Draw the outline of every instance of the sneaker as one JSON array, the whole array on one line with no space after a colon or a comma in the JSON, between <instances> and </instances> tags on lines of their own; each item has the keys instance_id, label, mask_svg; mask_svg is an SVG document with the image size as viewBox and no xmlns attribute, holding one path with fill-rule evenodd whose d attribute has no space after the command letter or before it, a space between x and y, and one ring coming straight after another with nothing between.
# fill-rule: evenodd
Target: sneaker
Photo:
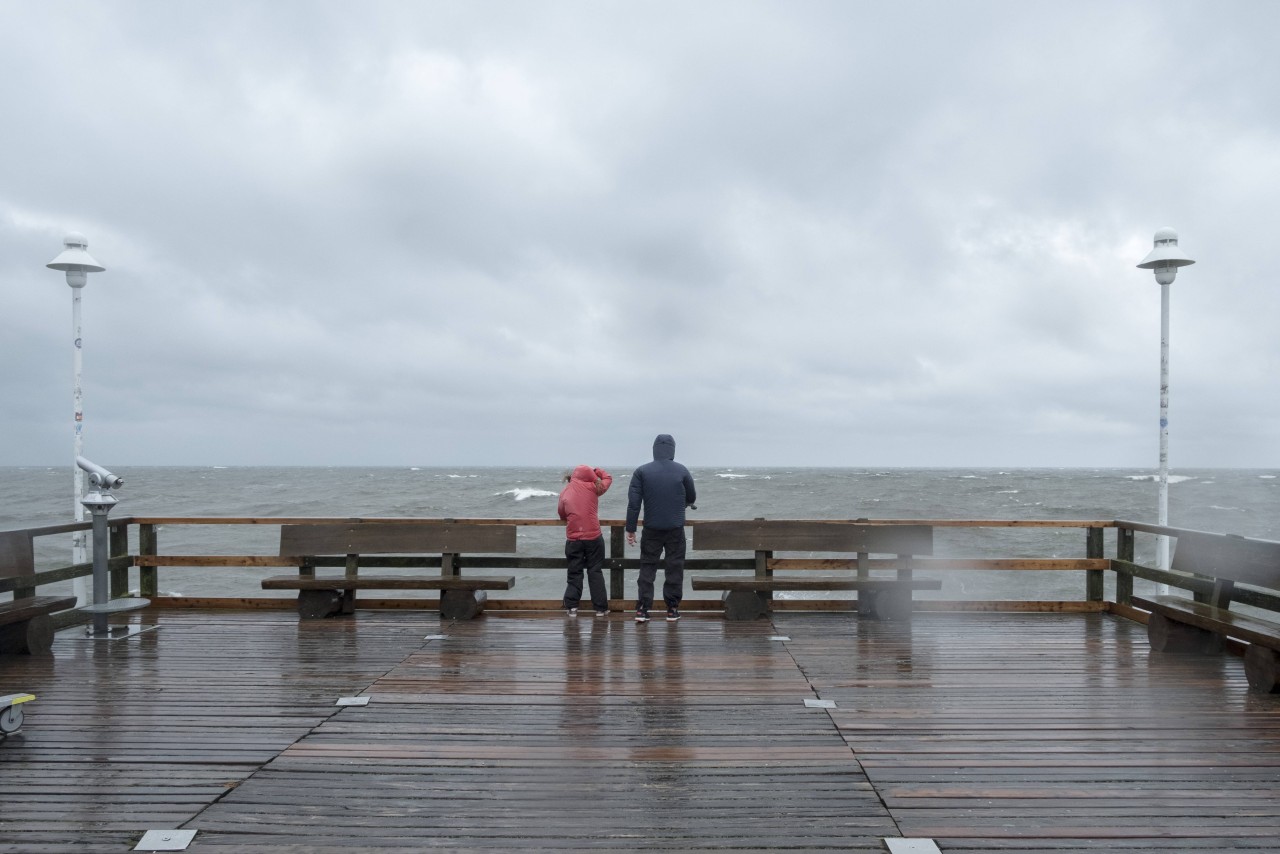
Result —
<instances>
[{"instance_id":1,"label":"sneaker","mask_svg":"<svg viewBox=\"0 0 1280 854\"><path fill-rule=\"evenodd\" d=\"M669 622L673 622L678 621L680 617L679 612L677 607L668 607L666 619Z\"/></svg>"},{"instance_id":2,"label":"sneaker","mask_svg":"<svg viewBox=\"0 0 1280 854\"><path fill-rule=\"evenodd\" d=\"M597 610L595 613L596 618L608 618L609 610Z\"/></svg>"},{"instance_id":3,"label":"sneaker","mask_svg":"<svg viewBox=\"0 0 1280 854\"><path fill-rule=\"evenodd\" d=\"M639 623L649 622L649 615L647 611L643 609L637 609L635 616L635 621Z\"/></svg>"},{"instance_id":4,"label":"sneaker","mask_svg":"<svg viewBox=\"0 0 1280 854\"><path fill-rule=\"evenodd\" d=\"M571 617L576 617L578 614L578 608L575 607L567 609L567 615Z\"/></svg>"}]
</instances>

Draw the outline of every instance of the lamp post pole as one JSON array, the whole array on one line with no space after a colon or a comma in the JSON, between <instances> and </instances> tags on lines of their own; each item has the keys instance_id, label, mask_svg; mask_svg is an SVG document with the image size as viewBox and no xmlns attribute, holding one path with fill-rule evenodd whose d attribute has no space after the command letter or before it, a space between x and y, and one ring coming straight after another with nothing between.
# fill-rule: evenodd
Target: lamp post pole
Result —
<instances>
[{"instance_id":1,"label":"lamp post pole","mask_svg":"<svg viewBox=\"0 0 1280 854\"><path fill-rule=\"evenodd\" d=\"M83 449L82 334L81 314L83 285L72 285L73 380L73 460L83 455ZM73 469L74 479L74 490L73 501L76 513L76 522L83 522L85 509L82 503L84 495L84 472L76 465ZM86 559L86 531L78 530L73 535L73 564L83 564ZM79 577L76 581L78 597L80 587L85 585L85 580Z\"/></svg>"},{"instance_id":2,"label":"lamp post pole","mask_svg":"<svg viewBox=\"0 0 1280 854\"><path fill-rule=\"evenodd\" d=\"M1194 261L1178 248L1178 238L1175 229L1165 227L1155 232L1153 249L1137 266L1143 269L1152 269L1161 290L1160 391L1158 502L1158 525L1167 527L1168 521L1169 364L1170 314L1170 287L1175 279L1179 267L1191 265ZM1170 568L1168 536L1160 535L1157 544L1157 569L1166 570ZM1167 585L1159 585L1161 595L1168 592Z\"/></svg>"},{"instance_id":3,"label":"lamp post pole","mask_svg":"<svg viewBox=\"0 0 1280 854\"><path fill-rule=\"evenodd\" d=\"M1160 283L1161 297L1161 312L1159 426L1158 525L1164 526L1168 525L1169 427L1169 387L1170 283ZM1169 553L1169 538L1163 535L1158 538L1157 551L1158 568L1167 570L1170 566Z\"/></svg>"},{"instance_id":4,"label":"lamp post pole","mask_svg":"<svg viewBox=\"0 0 1280 854\"><path fill-rule=\"evenodd\" d=\"M62 252L45 266L64 272L72 293L73 371L73 461L81 456L83 448L82 343L81 314L82 291L87 282L87 274L106 270L87 251L87 240L82 234L71 232L64 239ZM73 463L73 503L76 522L84 522L84 472ZM73 533L73 564L79 565L86 562L86 531L79 530ZM80 605L89 601L89 585L85 577L75 579L75 592Z\"/></svg>"}]
</instances>

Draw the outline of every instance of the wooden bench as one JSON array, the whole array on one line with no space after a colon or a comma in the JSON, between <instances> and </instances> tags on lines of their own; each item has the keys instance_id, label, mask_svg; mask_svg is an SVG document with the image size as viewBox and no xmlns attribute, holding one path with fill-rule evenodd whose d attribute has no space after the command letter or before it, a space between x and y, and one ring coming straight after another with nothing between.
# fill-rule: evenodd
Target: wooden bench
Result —
<instances>
[{"instance_id":1,"label":"wooden bench","mask_svg":"<svg viewBox=\"0 0 1280 854\"><path fill-rule=\"evenodd\" d=\"M1230 610L1237 582L1280 591L1280 543L1247 539L1238 536L1191 532L1178 534L1172 569L1212 578L1212 589L1194 601L1174 594L1145 598L1133 597L1133 603L1152 612L1148 622L1148 636L1152 650L1158 652L1216 653L1222 650L1224 637L1229 637L1248 643L1245 656L1245 670L1251 688L1264 692L1280 692L1280 623Z\"/></svg>"},{"instance_id":2,"label":"wooden bench","mask_svg":"<svg viewBox=\"0 0 1280 854\"><path fill-rule=\"evenodd\" d=\"M263 589L298 589L298 610L301 617L311 619L354 612L355 590L440 590L440 614L447 619L471 619L483 611L488 590L509 590L515 585L514 577L461 576L458 561L459 554L514 554L516 550L516 525L433 522L346 524L288 525L281 526L280 555L297 556L300 572L295 576L275 576L262 580ZM372 576L359 574L359 555L441 554L440 576ZM314 575L314 557L328 555L346 555L345 575L322 577Z\"/></svg>"},{"instance_id":3,"label":"wooden bench","mask_svg":"<svg viewBox=\"0 0 1280 854\"><path fill-rule=\"evenodd\" d=\"M913 589L941 589L941 580L911 578L911 556L933 554L932 527L925 525L879 526L842 522L753 521L707 522L694 526L694 550L753 551L756 557L756 576L695 577L690 584L694 590L722 590L727 620L751 620L767 614L774 591L825 591L848 590L858 591L859 612L885 620L910 619ZM837 578L802 578L773 576L771 562L776 551L800 551L857 554L857 575ZM895 555L893 577L871 577L869 567L871 554Z\"/></svg>"},{"instance_id":4,"label":"wooden bench","mask_svg":"<svg viewBox=\"0 0 1280 854\"><path fill-rule=\"evenodd\" d=\"M13 590L14 600L0 604L0 654L42 654L50 652L54 632L51 613L75 607L77 599L73 596L35 596L34 584L24 585L22 579L34 576L34 559L31 539L28 533L20 531L0 533L0 580L6 580Z\"/></svg>"}]
</instances>

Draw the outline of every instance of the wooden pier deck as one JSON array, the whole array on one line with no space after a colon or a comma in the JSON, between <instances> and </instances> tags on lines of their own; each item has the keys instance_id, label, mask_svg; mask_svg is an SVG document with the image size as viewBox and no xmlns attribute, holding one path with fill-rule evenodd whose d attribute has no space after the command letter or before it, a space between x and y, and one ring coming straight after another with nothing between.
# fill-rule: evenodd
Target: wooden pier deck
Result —
<instances>
[{"instance_id":1,"label":"wooden pier deck","mask_svg":"<svg viewBox=\"0 0 1280 854\"><path fill-rule=\"evenodd\" d=\"M124 852L149 828L197 828L190 852L282 852L558 850L805 851L882 852L884 837L930 837L943 852L1272 852L1280 850L1280 695L1248 694L1240 658L1149 655L1143 626L1109 614L920 613L909 624L860 621L850 614L785 613L750 623L728 623L715 614L688 614L677 624L543 614L489 614L475 621L448 624L429 612L360 611L352 618L300 623L291 612L161 612L140 618L161 628L128 640L90 641L75 629L59 634L52 658L0 657L0 688L35 692L23 732L0 744L0 852ZM369 695L369 706L336 708L338 696ZM833 709L805 707L804 699L834 700Z\"/></svg>"}]
</instances>

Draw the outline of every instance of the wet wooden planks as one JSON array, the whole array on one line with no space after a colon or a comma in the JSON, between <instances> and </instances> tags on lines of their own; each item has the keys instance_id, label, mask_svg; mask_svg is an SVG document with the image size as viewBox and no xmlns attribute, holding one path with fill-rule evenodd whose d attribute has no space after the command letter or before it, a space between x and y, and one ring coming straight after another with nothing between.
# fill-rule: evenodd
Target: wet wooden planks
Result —
<instances>
[{"instance_id":1,"label":"wet wooden planks","mask_svg":"<svg viewBox=\"0 0 1280 854\"><path fill-rule=\"evenodd\" d=\"M1214 851L1280 851L1280 697L1248 693L1241 660L1232 657L1150 656L1143 627L1109 616L933 614L908 626L863 621L851 626L831 616L774 616L780 631L793 637L788 646L821 697L838 701L831 715L906 836L934 837L944 852L1014 851Z\"/></svg>"},{"instance_id":2,"label":"wet wooden planks","mask_svg":"<svg viewBox=\"0 0 1280 854\"><path fill-rule=\"evenodd\" d=\"M731 627L712 614L641 626L621 618L487 615L483 620L451 625L444 640L429 642L372 685L370 706L343 710L199 817L205 846L242 848L247 828L262 835L263 850L291 838L338 850L344 846L366 850L406 844L461 850L633 850L883 850L880 839L897 831L828 717L802 705L813 693L783 645L769 640L769 623Z\"/></svg>"},{"instance_id":3,"label":"wet wooden planks","mask_svg":"<svg viewBox=\"0 0 1280 854\"><path fill-rule=\"evenodd\" d=\"M299 623L292 613L165 612L144 618L163 627L155 634L106 643L59 635L53 659L0 658L3 686L36 692L24 734L0 746L0 851L129 851L146 828L187 826L201 831L189 851L756 850L882 851L882 836L934 837L944 852L1256 852L1280 850L1280 698L1248 693L1239 658L1149 657L1143 627L1104 614L921 613L908 625L858 620L850 614L776 613L772 622L727 623L713 615L689 615L674 625L551 615L497 615L446 625L432 612L361 612L352 619ZM370 694L367 707L335 708L336 696ZM835 710L807 709L800 701L817 695L838 702Z\"/></svg>"},{"instance_id":4,"label":"wet wooden planks","mask_svg":"<svg viewBox=\"0 0 1280 854\"><path fill-rule=\"evenodd\" d=\"M6 656L0 659L0 683L36 693L22 732L0 744L0 852L129 851L145 829L180 827L335 712L336 696L358 693L421 644L423 633L440 630L438 616L418 613L392 622L337 621L302 625L290 613L161 613L144 617L161 628L124 640L95 641L84 638L82 628L59 633L52 657Z\"/></svg>"}]
</instances>

